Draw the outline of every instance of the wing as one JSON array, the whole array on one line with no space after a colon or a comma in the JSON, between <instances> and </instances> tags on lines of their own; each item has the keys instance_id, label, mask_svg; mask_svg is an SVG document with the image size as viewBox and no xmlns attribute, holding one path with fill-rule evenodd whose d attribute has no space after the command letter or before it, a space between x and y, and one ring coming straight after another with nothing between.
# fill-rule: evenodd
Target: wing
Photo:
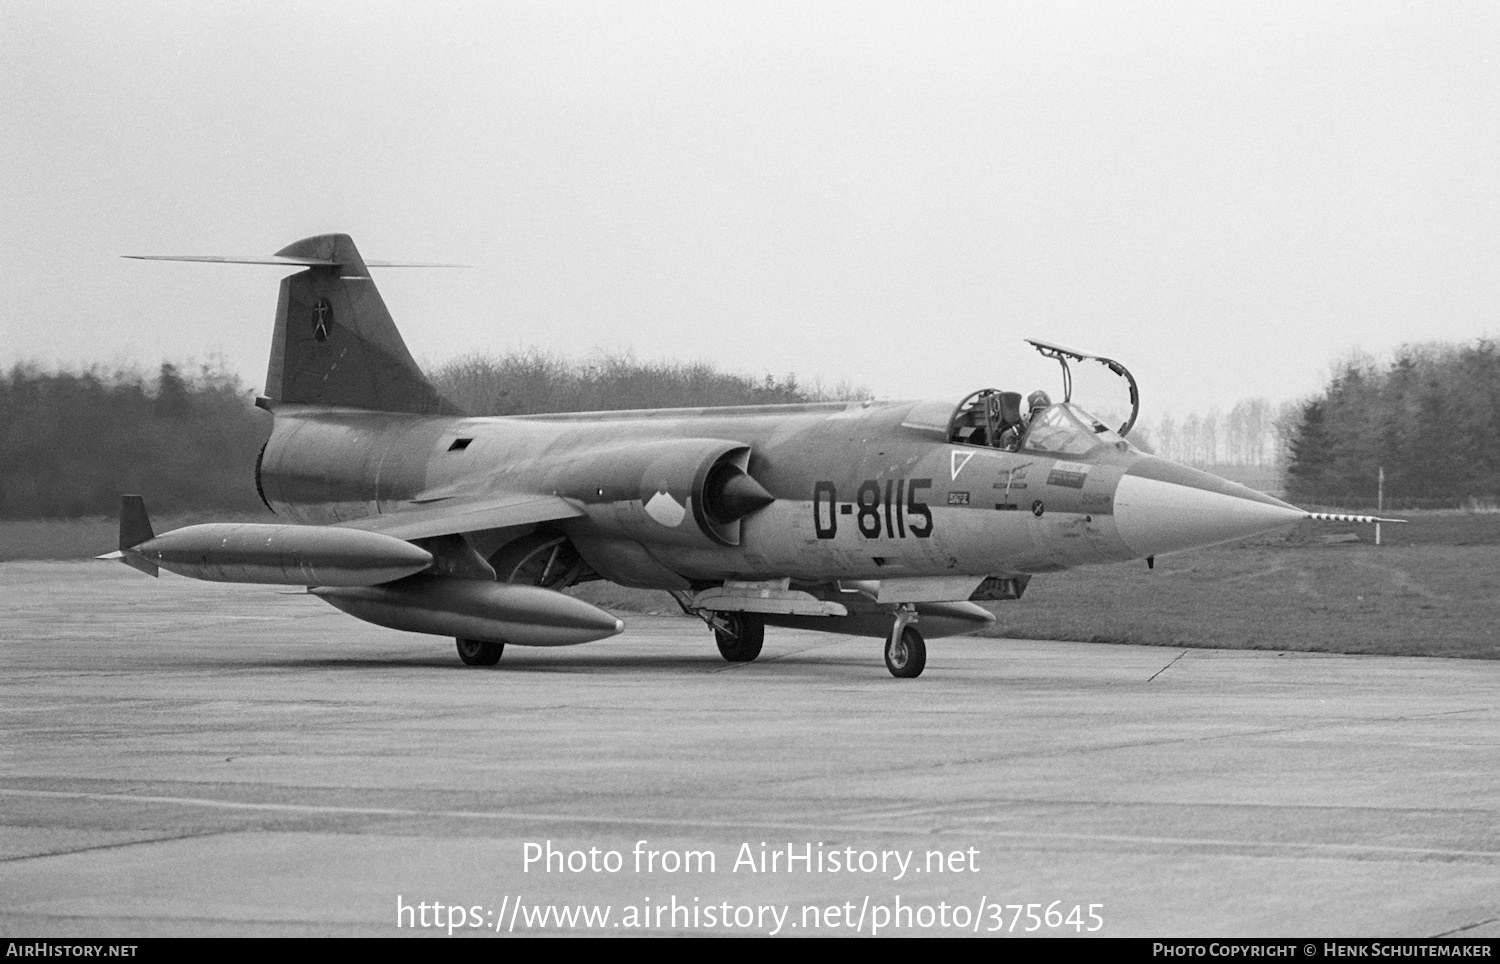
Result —
<instances>
[{"instance_id":1,"label":"wing","mask_svg":"<svg viewBox=\"0 0 1500 964\"><path fill-rule=\"evenodd\" d=\"M420 539L580 517L586 514L577 505L562 497L536 494L504 494L482 497L454 497L424 500L410 508L339 524L345 527L377 532L406 540Z\"/></svg>"}]
</instances>

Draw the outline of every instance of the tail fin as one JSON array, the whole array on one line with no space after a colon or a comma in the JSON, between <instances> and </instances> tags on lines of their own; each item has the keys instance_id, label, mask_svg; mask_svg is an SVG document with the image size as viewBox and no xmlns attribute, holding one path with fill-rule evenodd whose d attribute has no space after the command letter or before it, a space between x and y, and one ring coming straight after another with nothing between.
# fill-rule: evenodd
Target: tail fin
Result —
<instances>
[{"instance_id":1,"label":"tail fin","mask_svg":"<svg viewBox=\"0 0 1500 964\"><path fill-rule=\"evenodd\" d=\"M276 403L338 406L413 414L464 414L444 398L423 375L404 344L368 272L367 266L458 267L454 265L364 261L347 234L329 234L302 239L271 256L157 255L125 255L134 259L293 266L307 269L282 281L265 393Z\"/></svg>"},{"instance_id":2,"label":"tail fin","mask_svg":"<svg viewBox=\"0 0 1500 964\"><path fill-rule=\"evenodd\" d=\"M350 236L332 233L301 240L279 251L275 257L289 263L310 265L307 269L282 280L265 393L278 403L327 405L416 414L460 414L423 375L405 345Z\"/></svg>"},{"instance_id":3,"label":"tail fin","mask_svg":"<svg viewBox=\"0 0 1500 964\"><path fill-rule=\"evenodd\" d=\"M142 497L138 495L122 495L121 500L121 509L119 525L118 551L97 557L101 559L119 560L153 577L159 576L158 568L154 563L129 551L155 537Z\"/></svg>"}]
</instances>

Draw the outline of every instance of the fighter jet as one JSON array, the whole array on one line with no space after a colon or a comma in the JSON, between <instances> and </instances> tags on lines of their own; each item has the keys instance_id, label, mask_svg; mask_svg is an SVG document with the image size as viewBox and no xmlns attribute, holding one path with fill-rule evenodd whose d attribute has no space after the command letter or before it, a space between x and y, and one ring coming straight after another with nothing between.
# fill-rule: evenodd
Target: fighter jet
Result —
<instances>
[{"instance_id":1,"label":"fighter jet","mask_svg":"<svg viewBox=\"0 0 1500 964\"><path fill-rule=\"evenodd\" d=\"M881 638L887 669L895 677L917 677L927 664L926 639L982 630L995 619L980 603L1021 598L1032 576L1080 566L1137 560L1246 537L1315 516L1270 496L1143 452L1127 439L1140 407L1134 378L1116 361L1036 340L1031 345L1063 366L1062 400L987 387L956 400L882 401L491 417L469 417L443 397L415 364L370 276L369 267L346 234L300 240L270 257L147 256L155 259L270 264L302 268L282 280L265 393L255 403L273 416L273 431L254 468L261 499L285 524L207 524L155 535L140 496L124 496L117 558L154 576L159 568L199 579L298 586L358 619L401 630L455 637L462 664L496 665L507 644L549 646L600 640L624 629L618 618L563 591L589 579L667 591L710 628L724 660L746 663L759 656L767 625ZM1072 401L1070 363L1099 363L1128 382L1131 416L1115 429Z\"/></svg>"}]
</instances>

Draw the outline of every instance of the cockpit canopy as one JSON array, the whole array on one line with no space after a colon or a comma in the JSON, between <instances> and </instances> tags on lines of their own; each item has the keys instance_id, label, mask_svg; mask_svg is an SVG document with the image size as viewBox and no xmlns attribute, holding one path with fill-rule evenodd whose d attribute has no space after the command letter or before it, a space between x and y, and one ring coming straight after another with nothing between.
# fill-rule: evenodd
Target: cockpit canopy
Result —
<instances>
[{"instance_id":1,"label":"cockpit canopy","mask_svg":"<svg viewBox=\"0 0 1500 964\"><path fill-rule=\"evenodd\" d=\"M906 427L941 436L946 442L1016 451L1027 450L1055 454L1082 455L1105 443L1121 448L1132 448L1125 438L1139 414L1139 398L1134 379L1119 362L1043 342L1031 341L1040 353L1058 361L1063 368L1064 400L1054 405L1043 391L1032 392L1028 410L1024 410L1021 393L988 388L970 394L955 406L939 401L923 402L913 407L902 422ZM1071 402L1072 379L1067 360L1098 362L1127 382L1131 406L1130 416L1116 431L1083 408Z\"/></svg>"},{"instance_id":2,"label":"cockpit canopy","mask_svg":"<svg viewBox=\"0 0 1500 964\"><path fill-rule=\"evenodd\" d=\"M1050 406L1032 418L1021 444L1022 449L1057 454L1082 455L1104 443L1123 449L1133 448L1125 438L1079 406L1069 403L1061 403Z\"/></svg>"},{"instance_id":3,"label":"cockpit canopy","mask_svg":"<svg viewBox=\"0 0 1500 964\"><path fill-rule=\"evenodd\" d=\"M985 388L968 396L955 407L951 401L933 400L916 404L903 420L903 425L953 444L980 446L1012 451L1035 451L1053 454L1082 455L1101 445L1132 448L1126 439L1093 414L1073 403L1058 403L1026 413L1020 412L1020 394Z\"/></svg>"},{"instance_id":4,"label":"cockpit canopy","mask_svg":"<svg viewBox=\"0 0 1500 964\"><path fill-rule=\"evenodd\" d=\"M1101 420L1076 404L1060 402L1022 414L1020 393L984 389L965 398L951 413L945 437L949 443L974 445L1015 451L1026 450L1058 454L1082 455L1102 444L1128 446L1123 437L1111 429Z\"/></svg>"}]
</instances>

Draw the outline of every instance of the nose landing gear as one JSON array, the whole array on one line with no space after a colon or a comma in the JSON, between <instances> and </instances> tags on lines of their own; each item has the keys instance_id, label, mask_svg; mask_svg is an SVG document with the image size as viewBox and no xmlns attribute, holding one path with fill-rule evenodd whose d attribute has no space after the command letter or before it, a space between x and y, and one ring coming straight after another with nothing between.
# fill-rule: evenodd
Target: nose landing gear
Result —
<instances>
[{"instance_id":1,"label":"nose landing gear","mask_svg":"<svg viewBox=\"0 0 1500 964\"><path fill-rule=\"evenodd\" d=\"M918 615L913 604L905 603L897 608L891 634L885 642L885 662L889 672L896 678L915 678L924 671L926 659L925 639L913 624L917 622Z\"/></svg>"}]
</instances>

